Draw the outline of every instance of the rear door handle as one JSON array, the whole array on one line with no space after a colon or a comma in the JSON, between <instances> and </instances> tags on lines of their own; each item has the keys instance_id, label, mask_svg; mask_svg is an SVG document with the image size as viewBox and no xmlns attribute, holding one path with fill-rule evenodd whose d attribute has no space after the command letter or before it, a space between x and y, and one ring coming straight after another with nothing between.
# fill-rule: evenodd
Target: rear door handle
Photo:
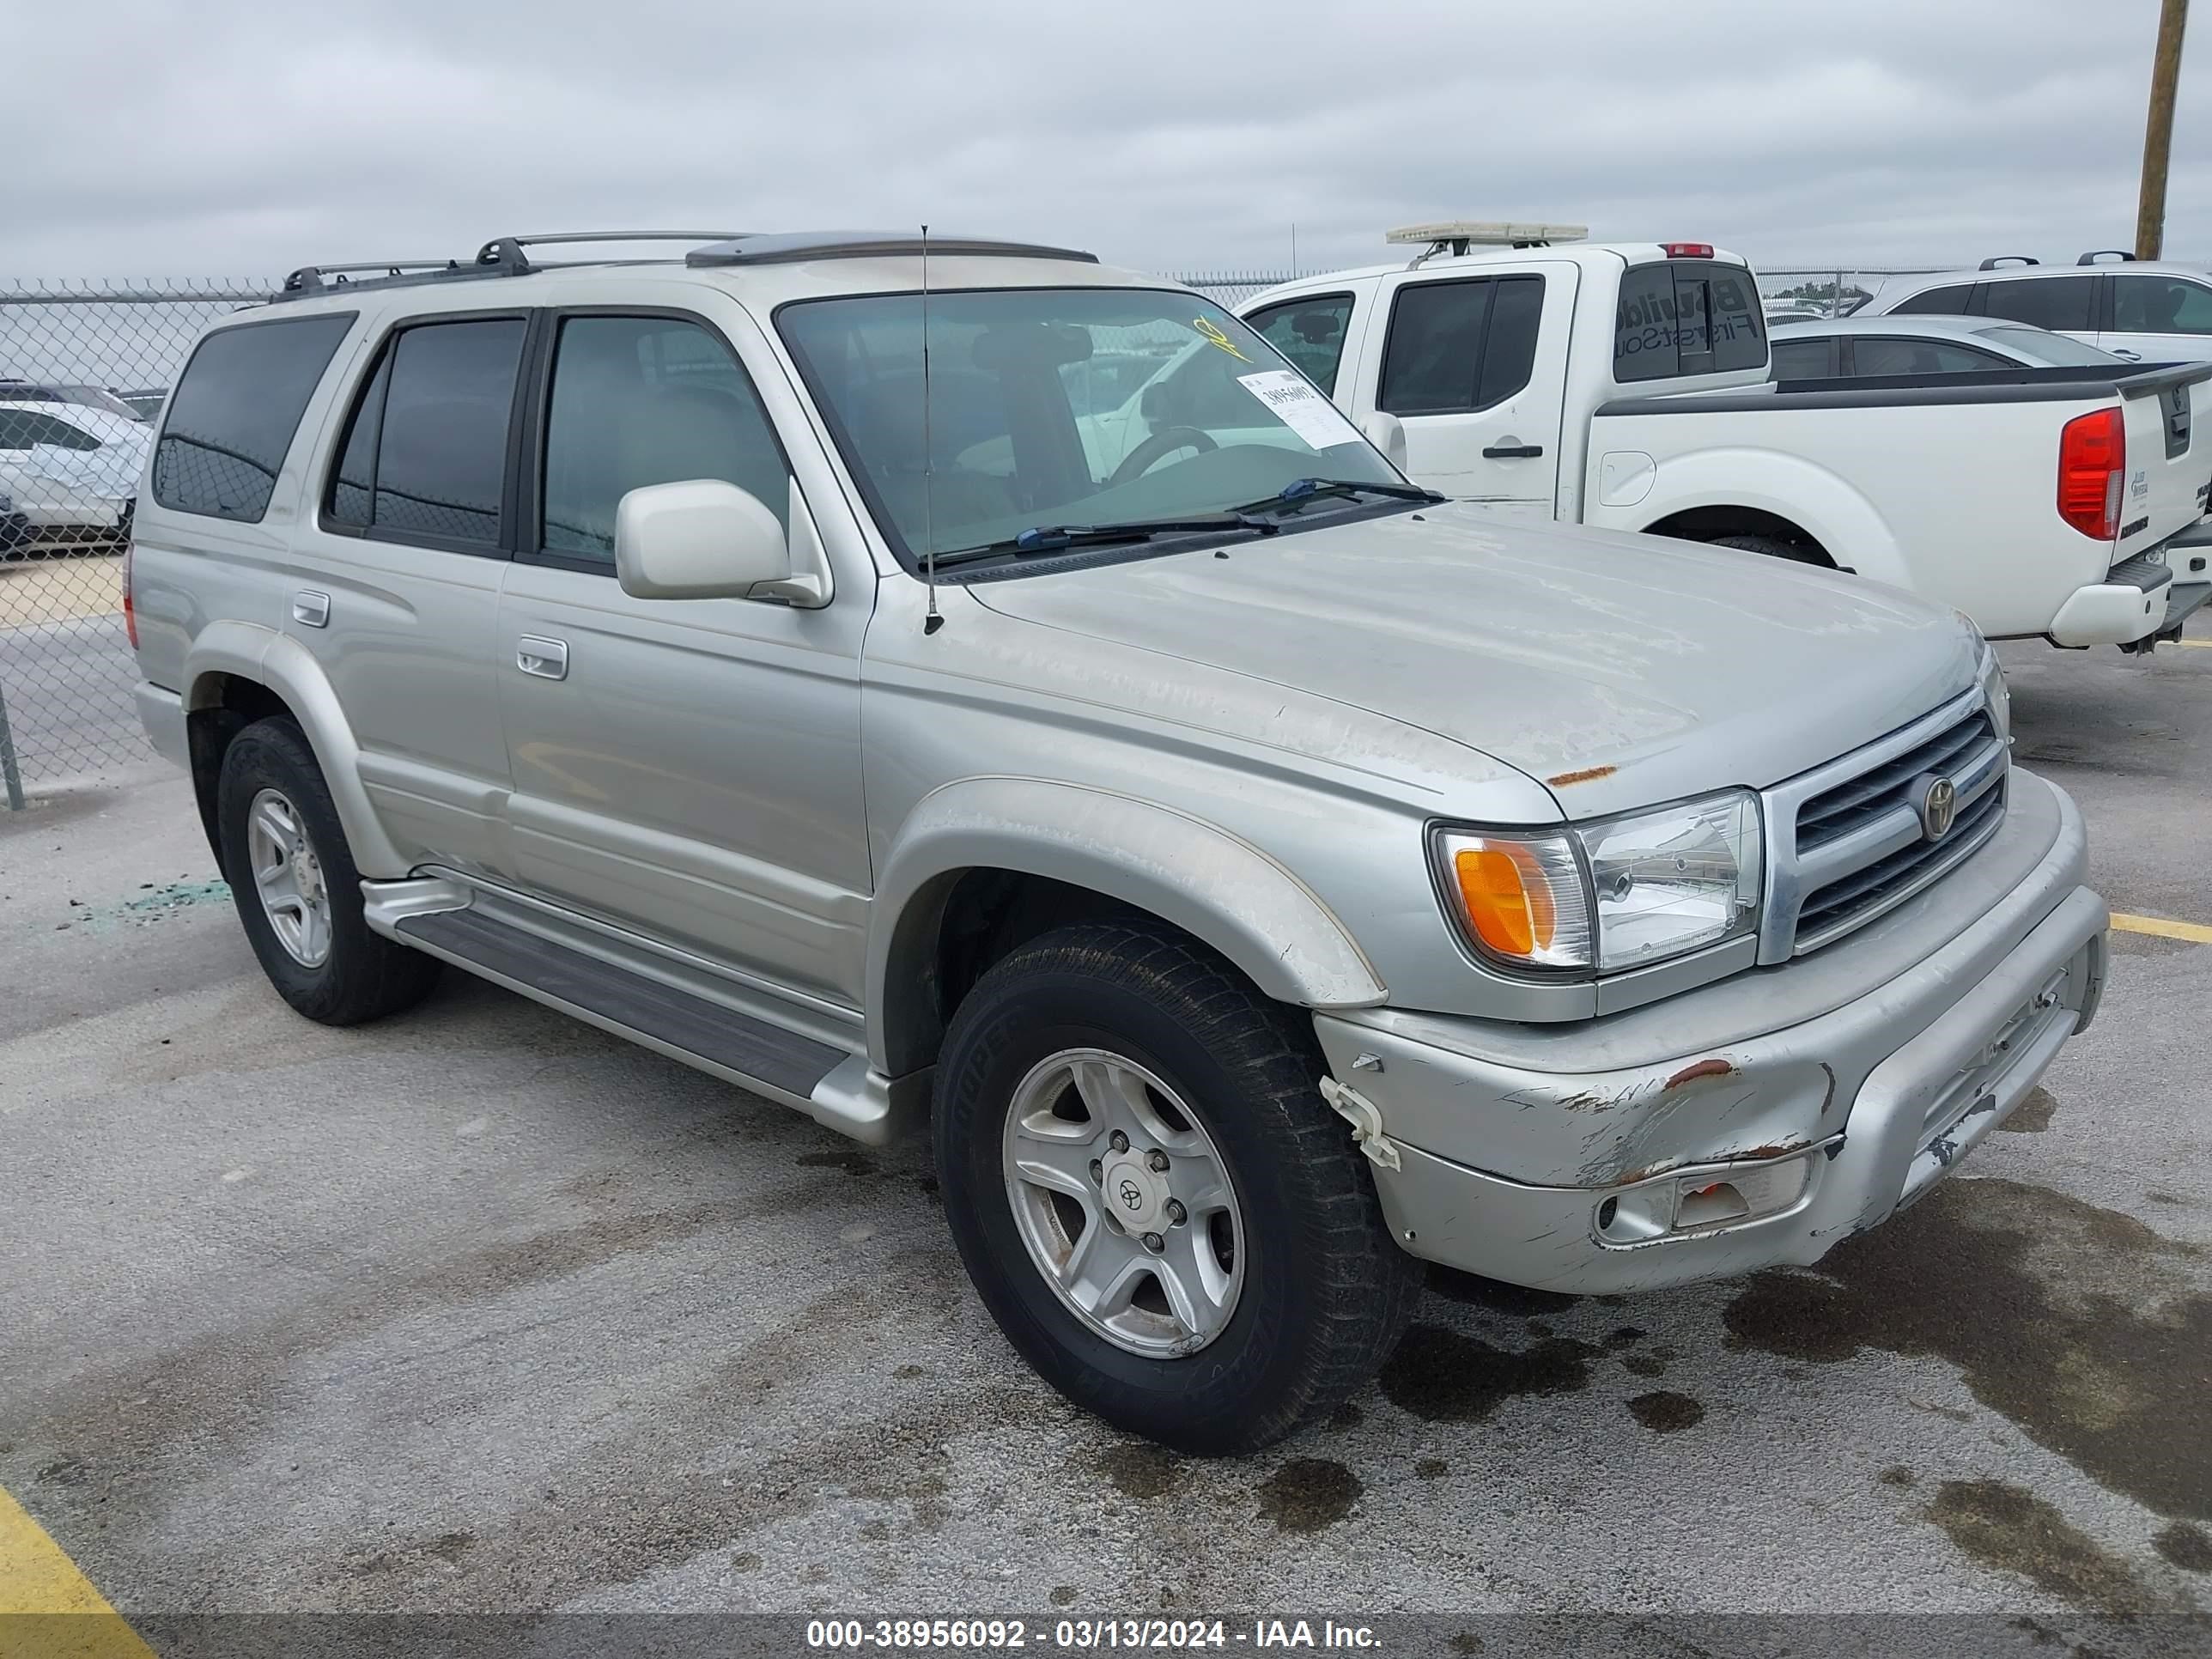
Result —
<instances>
[{"instance_id":1,"label":"rear door handle","mask_svg":"<svg viewBox=\"0 0 2212 1659\"><path fill-rule=\"evenodd\" d=\"M1540 459L1545 453L1542 446L1515 443L1486 447L1481 453L1485 459Z\"/></svg>"},{"instance_id":2,"label":"rear door handle","mask_svg":"<svg viewBox=\"0 0 2212 1659\"><path fill-rule=\"evenodd\" d=\"M517 666L525 673L556 681L565 679L568 664L568 647L564 641L543 636L524 635L519 639L516 657Z\"/></svg>"},{"instance_id":3,"label":"rear door handle","mask_svg":"<svg viewBox=\"0 0 2212 1659\"><path fill-rule=\"evenodd\" d=\"M295 621L306 626L318 628L326 627L329 619L331 602L328 593L304 590L294 593L291 603L291 613Z\"/></svg>"}]
</instances>

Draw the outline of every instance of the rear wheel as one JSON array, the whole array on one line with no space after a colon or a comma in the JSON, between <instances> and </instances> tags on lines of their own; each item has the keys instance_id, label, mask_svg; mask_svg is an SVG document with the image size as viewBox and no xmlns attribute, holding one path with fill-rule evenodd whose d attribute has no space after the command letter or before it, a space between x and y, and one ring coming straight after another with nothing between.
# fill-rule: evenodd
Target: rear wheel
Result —
<instances>
[{"instance_id":1,"label":"rear wheel","mask_svg":"<svg viewBox=\"0 0 2212 1659\"><path fill-rule=\"evenodd\" d=\"M270 717L246 726L224 751L216 804L223 865L247 938L271 983L295 1012L322 1023L348 1026L399 1011L420 1000L435 985L441 963L375 933L366 925L359 876L322 773L305 736L289 719Z\"/></svg>"},{"instance_id":2,"label":"rear wheel","mask_svg":"<svg viewBox=\"0 0 2212 1659\"><path fill-rule=\"evenodd\" d=\"M1773 537L1746 534L1714 538L1709 544L1753 552L1765 556L1832 569L1832 564L1819 550Z\"/></svg>"},{"instance_id":3,"label":"rear wheel","mask_svg":"<svg viewBox=\"0 0 2212 1659\"><path fill-rule=\"evenodd\" d=\"M1211 1455L1264 1447L1364 1386L1395 1343L1419 1291L1419 1269L1390 1239L1364 1158L1317 1092L1322 1066L1302 1015L1267 1000L1224 963L1181 936L1139 923L1069 927L1022 945L985 975L957 1010L939 1062L934 1125L937 1161L953 1235L980 1295L1017 1351L1063 1395L1114 1424L1183 1451Z\"/></svg>"}]
</instances>

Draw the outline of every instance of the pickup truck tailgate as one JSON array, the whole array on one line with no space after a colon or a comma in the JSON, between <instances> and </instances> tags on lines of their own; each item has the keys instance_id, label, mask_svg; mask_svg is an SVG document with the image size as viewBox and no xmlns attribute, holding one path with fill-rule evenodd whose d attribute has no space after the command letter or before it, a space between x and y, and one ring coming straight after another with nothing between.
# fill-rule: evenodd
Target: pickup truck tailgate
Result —
<instances>
[{"instance_id":1,"label":"pickup truck tailgate","mask_svg":"<svg viewBox=\"0 0 2212 1659\"><path fill-rule=\"evenodd\" d=\"M2125 427L2126 447L2119 534L2112 559L2113 562L2148 553L2204 515L2212 483L2212 398L2205 386L2212 378L2212 363L2157 367L2118 380Z\"/></svg>"}]
</instances>

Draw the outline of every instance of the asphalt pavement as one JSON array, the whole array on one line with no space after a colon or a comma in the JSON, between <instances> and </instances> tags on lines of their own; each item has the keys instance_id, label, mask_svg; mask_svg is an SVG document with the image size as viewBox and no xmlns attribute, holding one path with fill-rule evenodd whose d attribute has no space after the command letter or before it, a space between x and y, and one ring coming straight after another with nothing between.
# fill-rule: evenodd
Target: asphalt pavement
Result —
<instances>
[{"instance_id":1,"label":"asphalt pavement","mask_svg":"<svg viewBox=\"0 0 2212 1659\"><path fill-rule=\"evenodd\" d=\"M978 1307L949 1243L924 1149L863 1150L779 1108L458 974L421 1010L351 1032L301 1022L267 989L240 934L181 779L152 767L118 783L46 794L0 831L0 1484L125 1615L318 1609L1130 1613L1234 1608L1962 1613L1998 1615L2027 1651L2115 1651L2109 1620L2198 1619L2212 1598L2212 1128L2206 1105L2212 945L2123 932L2100 1018L2063 1053L2040 1094L1920 1206L1808 1272L1638 1297L1571 1299L1442 1276L1382 1379L1330 1420L1262 1456L1212 1463L1173 1458L1077 1414L1021 1366ZM2212 924L2212 648L2166 649L2147 660L2009 646L2020 759L2074 791L2092 825L2094 878L2118 911Z\"/></svg>"}]
</instances>

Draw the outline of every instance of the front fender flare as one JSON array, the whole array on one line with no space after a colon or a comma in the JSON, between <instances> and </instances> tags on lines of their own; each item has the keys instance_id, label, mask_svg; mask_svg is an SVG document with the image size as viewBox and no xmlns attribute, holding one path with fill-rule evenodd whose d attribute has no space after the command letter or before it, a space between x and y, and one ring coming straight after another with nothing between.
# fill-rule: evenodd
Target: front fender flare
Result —
<instances>
[{"instance_id":1,"label":"front fender flare","mask_svg":"<svg viewBox=\"0 0 2212 1659\"><path fill-rule=\"evenodd\" d=\"M1351 1008L1379 1005L1388 994L1377 972L1327 904L1297 877L1261 849L1218 827L1155 803L1050 780L984 776L948 785L922 800L901 827L882 869L872 908L866 982L872 1062L893 1077L931 1062L941 1030L929 984L943 905L959 877L976 868L999 869L1056 880L1107 896L1163 918L1219 951L1272 999L1310 1008Z\"/></svg>"},{"instance_id":2,"label":"front fender flare","mask_svg":"<svg viewBox=\"0 0 2212 1659\"><path fill-rule=\"evenodd\" d=\"M267 628L231 619L210 624L194 639L184 667L185 705L187 714L221 703L221 676L234 676L261 684L283 700L300 725L316 757L345 832L349 851L362 877L373 879L404 878L412 868L382 830L363 787L359 769L360 752L334 690L312 654L295 639Z\"/></svg>"}]
</instances>

